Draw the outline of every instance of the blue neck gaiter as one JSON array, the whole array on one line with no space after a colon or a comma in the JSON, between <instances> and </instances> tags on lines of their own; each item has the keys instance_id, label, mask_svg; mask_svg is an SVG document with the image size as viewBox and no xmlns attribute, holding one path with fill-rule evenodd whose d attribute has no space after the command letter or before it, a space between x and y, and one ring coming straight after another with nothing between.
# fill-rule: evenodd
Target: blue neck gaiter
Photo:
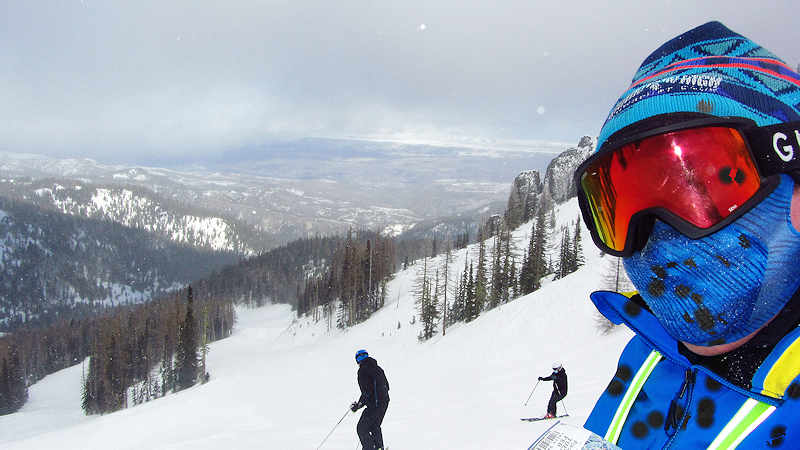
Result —
<instances>
[{"instance_id":1,"label":"blue neck gaiter","mask_svg":"<svg viewBox=\"0 0 800 450\"><path fill-rule=\"evenodd\" d=\"M792 178L782 174L780 185L764 200L737 220L714 234L695 240L686 237L664 222L656 221L648 242L643 249L623 261L626 271L642 297L669 334L677 340L703 346L719 345L736 341L759 329L780 311L800 286L800 271L796 266L800 261L800 233L791 225L790 208L794 185Z\"/></svg>"}]
</instances>

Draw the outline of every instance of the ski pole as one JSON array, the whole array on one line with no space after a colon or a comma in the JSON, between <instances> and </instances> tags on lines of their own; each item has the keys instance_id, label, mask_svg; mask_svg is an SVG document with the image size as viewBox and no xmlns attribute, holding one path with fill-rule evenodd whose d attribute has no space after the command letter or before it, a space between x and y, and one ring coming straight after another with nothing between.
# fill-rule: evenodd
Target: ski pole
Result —
<instances>
[{"instance_id":1,"label":"ski pole","mask_svg":"<svg viewBox=\"0 0 800 450\"><path fill-rule=\"evenodd\" d=\"M533 389L529 395L528 399L526 401L523 406L526 406L528 403L534 392L541 380L538 380L536 384Z\"/></svg>"},{"instance_id":2,"label":"ski pole","mask_svg":"<svg viewBox=\"0 0 800 450\"><path fill-rule=\"evenodd\" d=\"M560 402L562 403L562 407L564 408L564 412L567 416L568 415L568 411L566 409L565 403L564 401L565 395L563 396L561 395L560 390L555 382L554 383L555 388L556 386L556 390L561 398Z\"/></svg>"},{"instance_id":3,"label":"ski pole","mask_svg":"<svg viewBox=\"0 0 800 450\"><path fill-rule=\"evenodd\" d=\"M316 450L319 450L338 426L345 418L350 411L349 407L346 412L333 428L323 440L319 445Z\"/></svg>"}]
</instances>

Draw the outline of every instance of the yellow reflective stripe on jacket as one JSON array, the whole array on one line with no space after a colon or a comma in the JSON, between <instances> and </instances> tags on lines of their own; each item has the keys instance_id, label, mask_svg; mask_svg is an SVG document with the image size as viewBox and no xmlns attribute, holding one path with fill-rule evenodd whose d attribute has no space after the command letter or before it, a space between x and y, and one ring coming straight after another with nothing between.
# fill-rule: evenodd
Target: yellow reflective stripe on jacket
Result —
<instances>
[{"instance_id":1,"label":"yellow reflective stripe on jacket","mask_svg":"<svg viewBox=\"0 0 800 450\"><path fill-rule=\"evenodd\" d=\"M708 449L721 450L734 449L754 430L776 410L775 407L751 398L748 398L742 406L709 446Z\"/></svg>"},{"instance_id":2,"label":"yellow reflective stripe on jacket","mask_svg":"<svg viewBox=\"0 0 800 450\"><path fill-rule=\"evenodd\" d=\"M618 408L604 437L604 439L614 444L618 441L621 431L634 402L657 363L661 360L662 356L659 352L653 350L647 357L642 365L638 370L627 390Z\"/></svg>"}]
</instances>

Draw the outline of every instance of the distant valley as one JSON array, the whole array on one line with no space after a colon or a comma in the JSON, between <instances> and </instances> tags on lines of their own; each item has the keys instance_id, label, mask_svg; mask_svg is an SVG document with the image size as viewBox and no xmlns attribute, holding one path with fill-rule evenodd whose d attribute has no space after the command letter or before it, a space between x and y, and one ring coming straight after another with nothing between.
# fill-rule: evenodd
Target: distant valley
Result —
<instances>
[{"instance_id":1,"label":"distant valley","mask_svg":"<svg viewBox=\"0 0 800 450\"><path fill-rule=\"evenodd\" d=\"M106 189L139 187L148 190L162 199L255 227L265 248L310 234L340 232L352 226L379 230L389 226L408 226L420 221L454 216L501 212L507 199L510 180L522 171L532 169L542 170L552 158L567 148L568 144L543 143L540 148L524 148L500 151L363 141L320 139L279 142L260 149L249 149L233 152L214 160L196 160L195 164L161 168L103 164L89 159L56 159L32 155L2 154L0 165L0 194L31 199L35 190L55 187L38 185L41 178L78 181ZM26 194L19 183L26 183L30 188ZM247 246L257 250L261 246L251 242Z\"/></svg>"}]
</instances>

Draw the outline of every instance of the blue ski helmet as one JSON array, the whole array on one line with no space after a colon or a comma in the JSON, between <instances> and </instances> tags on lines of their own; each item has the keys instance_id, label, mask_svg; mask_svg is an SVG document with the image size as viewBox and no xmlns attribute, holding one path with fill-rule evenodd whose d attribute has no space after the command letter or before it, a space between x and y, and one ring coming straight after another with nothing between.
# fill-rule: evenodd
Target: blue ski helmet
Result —
<instances>
[{"instance_id":1,"label":"blue ski helmet","mask_svg":"<svg viewBox=\"0 0 800 450\"><path fill-rule=\"evenodd\" d=\"M363 349L357 350L357 351L355 355L356 362L360 363L362 361L368 357L369 355L367 351Z\"/></svg>"}]
</instances>

